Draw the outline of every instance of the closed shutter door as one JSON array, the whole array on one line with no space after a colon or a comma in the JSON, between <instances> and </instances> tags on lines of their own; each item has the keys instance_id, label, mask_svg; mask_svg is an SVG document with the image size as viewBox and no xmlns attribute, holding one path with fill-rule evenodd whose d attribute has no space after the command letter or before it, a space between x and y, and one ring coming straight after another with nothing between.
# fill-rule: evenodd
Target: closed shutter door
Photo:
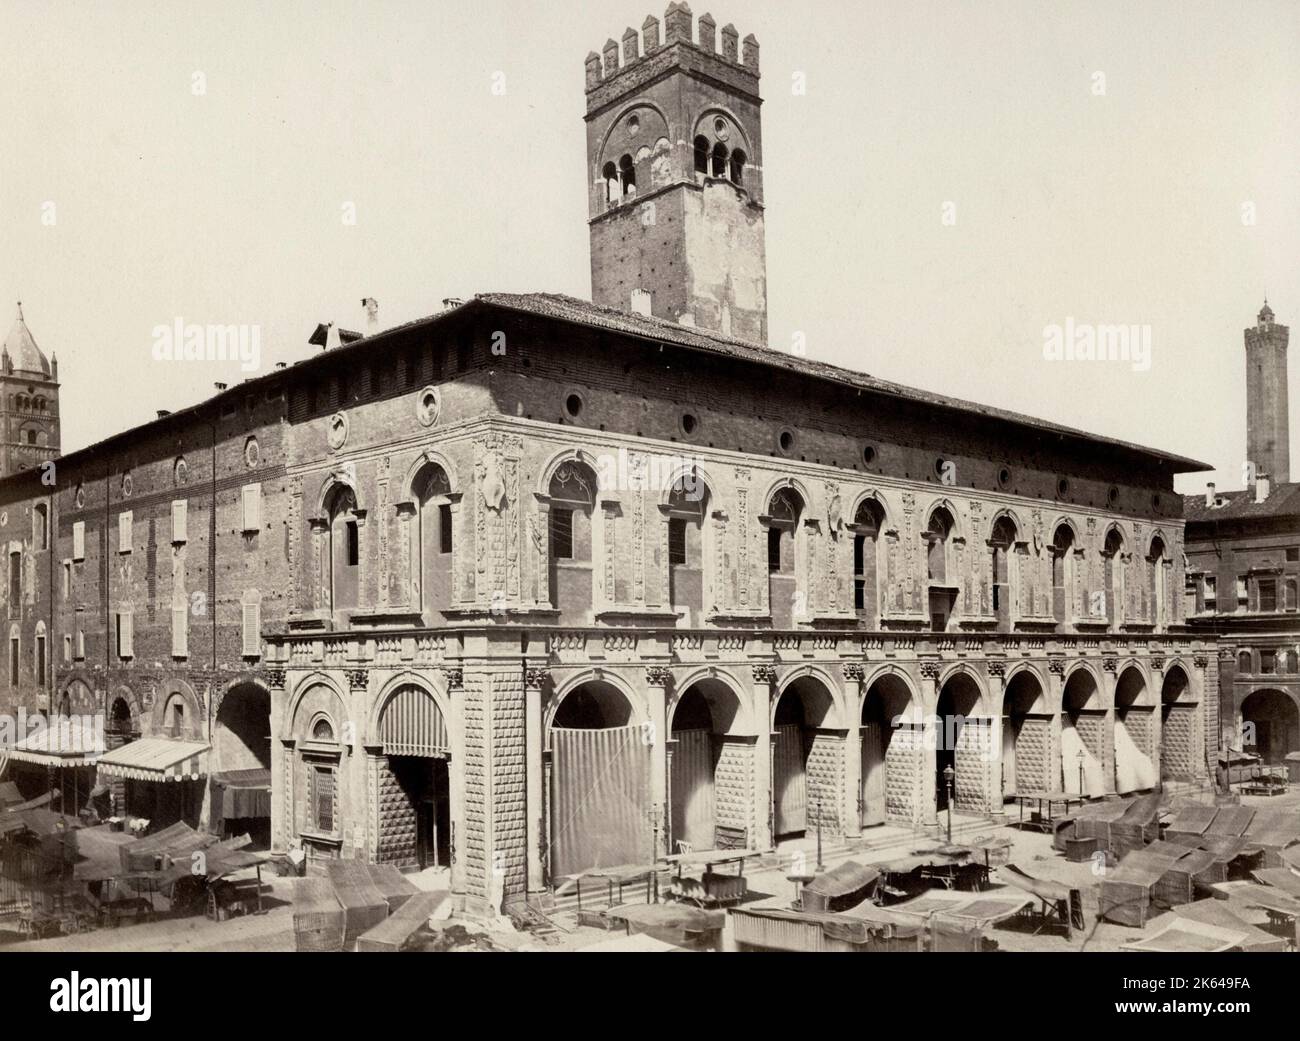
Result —
<instances>
[{"instance_id":1,"label":"closed shutter door","mask_svg":"<svg viewBox=\"0 0 1300 1041\"><path fill-rule=\"evenodd\" d=\"M188 641L188 609L184 606L172 608L172 656L177 657L185 657L188 653L187 645Z\"/></svg>"},{"instance_id":2,"label":"closed shutter door","mask_svg":"<svg viewBox=\"0 0 1300 1041\"><path fill-rule=\"evenodd\" d=\"M672 762L672 837L675 842L684 841L697 850L714 848L715 805L713 744L711 731L700 729L673 731L675 743Z\"/></svg>"},{"instance_id":3,"label":"closed shutter door","mask_svg":"<svg viewBox=\"0 0 1300 1041\"><path fill-rule=\"evenodd\" d=\"M242 634L242 654L246 657L255 657L260 656L260 602L244 602L243 607Z\"/></svg>"},{"instance_id":4,"label":"closed shutter door","mask_svg":"<svg viewBox=\"0 0 1300 1041\"><path fill-rule=\"evenodd\" d=\"M804 763L802 730L798 725L780 725L775 728L776 737L773 753L774 830L778 836L806 830L806 781Z\"/></svg>"},{"instance_id":5,"label":"closed shutter door","mask_svg":"<svg viewBox=\"0 0 1300 1041\"><path fill-rule=\"evenodd\" d=\"M886 814L885 797L885 768L883 746L883 728L880 722L863 723L861 730L862 800L861 826L870 826L884 823Z\"/></svg>"},{"instance_id":6,"label":"closed shutter door","mask_svg":"<svg viewBox=\"0 0 1300 1041\"><path fill-rule=\"evenodd\" d=\"M594 730L552 728L552 759L551 876L572 875L591 868L646 862L652 855L653 838L649 815L649 770L651 745L644 743L640 726Z\"/></svg>"}]
</instances>

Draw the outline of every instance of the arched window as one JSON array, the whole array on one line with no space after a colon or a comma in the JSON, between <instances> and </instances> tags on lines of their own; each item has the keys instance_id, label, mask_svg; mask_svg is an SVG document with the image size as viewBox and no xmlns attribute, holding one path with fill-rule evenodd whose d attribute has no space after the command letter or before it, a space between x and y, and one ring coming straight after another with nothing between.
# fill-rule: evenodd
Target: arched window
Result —
<instances>
[{"instance_id":1,"label":"arched window","mask_svg":"<svg viewBox=\"0 0 1300 1041\"><path fill-rule=\"evenodd\" d=\"M704 605L704 557L705 519L707 512L708 489L697 477L688 475L679 479L671 489L667 506L669 602L674 608L687 608L687 624L697 624Z\"/></svg>"},{"instance_id":2,"label":"arched window","mask_svg":"<svg viewBox=\"0 0 1300 1041\"><path fill-rule=\"evenodd\" d=\"M926 530L922 536L927 542L927 577L930 582L942 585L947 581L947 549L949 539L954 527L953 517L945 507L939 506L931 513Z\"/></svg>"},{"instance_id":3,"label":"arched window","mask_svg":"<svg viewBox=\"0 0 1300 1041\"><path fill-rule=\"evenodd\" d=\"M47 681L47 650L46 627L44 621L38 621L35 628L34 655L34 670L37 687L45 688Z\"/></svg>"},{"instance_id":4,"label":"arched window","mask_svg":"<svg viewBox=\"0 0 1300 1041\"><path fill-rule=\"evenodd\" d=\"M630 154L624 154L619 161L619 172L623 198L631 198L636 196L636 176L634 162Z\"/></svg>"},{"instance_id":5,"label":"arched window","mask_svg":"<svg viewBox=\"0 0 1300 1041\"><path fill-rule=\"evenodd\" d=\"M1150 598L1150 614L1149 621L1156 626L1163 626L1166 621L1166 549L1160 535L1153 537L1148 558L1150 576L1148 593Z\"/></svg>"},{"instance_id":6,"label":"arched window","mask_svg":"<svg viewBox=\"0 0 1300 1041\"><path fill-rule=\"evenodd\" d=\"M604 164L602 175L606 191L606 203L612 205L617 204L621 196L621 188L617 168L611 160Z\"/></svg>"},{"instance_id":7,"label":"arched window","mask_svg":"<svg viewBox=\"0 0 1300 1041\"><path fill-rule=\"evenodd\" d=\"M330 494L326 507L329 523L329 573L332 611L358 607L360 565L360 522L356 514L357 504L354 491L346 485L338 485Z\"/></svg>"},{"instance_id":8,"label":"arched window","mask_svg":"<svg viewBox=\"0 0 1300 1041\"><path fill-rule=\"evenodd\" d=\"M36 551L43 551L49 548L48 506L43 503L37 503L33 510L33 543Z\"/></svg>"},{"instance_id":9,"label":"arched window","mask_svg":"<svg viewBox=\"0 0 1300 1041\"><path fill-rule=\"evenodd\" d=\"M746 154L742 149L737 149L732 152L730 160L730 178L733 183L737 185L743 185L744 172L746 161Z\"/></svg>"},{"instance_id":10,"label":"arched window","mask_svg":"<svg viewBox=\"0 0 1300 1041\"><path fill-rule=\"evenodd\" d=\"M880 503L874 499L867 498L859 505L853 522L854 578L854 609L860 619L872 626L879 620L879 599L878 568L880 537L885 518L884 511Z\"/></svg>"},{"instance_id":11,"label":"arched window","mask_svg":"<svg viewBox=\"0 0 1300 1041\"><path fill-rule=\"evenodd\" d=\"M1053 536L1052 558L1053 614L1057 623L1066 623L1072 619L1073 563L1074 534L1069 525L1062 523L1057 528Z\"/></svg>"},{"instance_id":12,"label":"arched window","mask_svg":"<svg viewBox=\"0 0 1300 1041\"><path fill-rule=\"evenodd\" d=\"M1238 652L1237 659L1237 670L1239 674L1249 675L1253 673L1253 666L1252 655L1249 650L1243 650Z\"/></svg>"},{"instance_id":13,"label":"arched window","mask_svg":"<svg viewBox=\"0 0 1300 1041\"><path fill-rule=\"evenodd\" d=\"M1104 588L1106 615L1109 626L1114 627L1121 623L1123 619L1122 609L1123 597L1124 570L1122 566L1123 538L1118 529L1112 528L1107 534L1103 548Z\"/></svg>"},{"instance_id":14,"label":"arched window","mask_svg":"<svg viewBox=\"0 0 1300 1041\"><path fill-rule=\"evenodd\" d=\"M412 485L417 503L418 513L417 574L419 578L418 600L424 610L442 612L451 605L453 589L453 551L454 545L453 512L450 483L446 473L441 466L429 463L417 475Z\"/></svg>"},{"instance_id":15,"label":"arched window","mask_svg":"<svg viewBox=\"0 0 1300 1041\"><path fill-rule=\"evenodd\" d=\"M549 517L550 561L551 573L550 578L552 605L563 611L586 612L592 605L593 516L596 500L597 484L594 472L584 463L569 460L557 468L549 484L550 506Z\"/></svg>"},{"instance_id":16,"label":"arched window","mask_svg":"<svg viewBox=\"0 0 1300 1041\"><path fill-rule=\"evenodd\" d=\"M322 715L313 721L311 729L311 740L323 743L333 743L335 739L335 733L333 725L329 718Z\"/></svg>"},{"instance_id":17,"label":"arched window","mask_svg":"<svg viewBox=\"0 0 1300 1041\"><path fill-rule=\"evenodd\" d=\"M728 148L721 142L716 142L712 150L712 175L716 177L726 177L728 170Z\"/></svg>"},{"instance_id":18,"label":"arched window","mask_svg":"<svg viewBox=\"0 0 1300 1041\"><path fill-rule=\"evenodd\" d=\"M11 624L9 636L9 676L11 688L16 688L19 683L20 675L20 628L17 622Z\"/></svg>"},{"instance_id":19,"label":"arched window","mask_svg":"<svg viewBox=\"0 0 1300 1041\"><path fill-rule=\"evenodd\" d=\"M792 627L796 615L804 612L796 610L798 595L797 559L800 521L805 506L802 496L794 488L786 487L777 490L772 496L764 522L767 527L769 586L769 604L773 627L779 629Z\"/></svg>"},{"instance_id":20,"label":"arched window","mask_svg":"<svg viewBox=\"0 0 1300 1041\"><path fill-rule=\"evenodd\" d=\"M1284 592L1284 607L1286 611L1295 612L1298 608L1297 579L1293 578L1288 578L1285 583Z\"/></svg>"},{"instance_id":21,"label":"arched window","mask_svg":"<svg viewBox=\"0 0 1300 1041\"><path fill-rule=\"evenodd\" d=\"M990 538L992 573L992 590L993 610L998 622L999 631L1008 632L1011 626L1013 594L1011 576L1011 554L1018 535L1014 522L1006 515L998 519L993 527Z\"/></svg>"},{"instance_id":22,"label":"arched window","mask_svg":"<svg viewBox=\"0 0 1300 1041\"><path fill-rule=\"evenodd\" d=\"M701 135L696 137L694 141L694 169L697 174L707 175L710 149L708 139Z\"/></svg>"}]
</instances>

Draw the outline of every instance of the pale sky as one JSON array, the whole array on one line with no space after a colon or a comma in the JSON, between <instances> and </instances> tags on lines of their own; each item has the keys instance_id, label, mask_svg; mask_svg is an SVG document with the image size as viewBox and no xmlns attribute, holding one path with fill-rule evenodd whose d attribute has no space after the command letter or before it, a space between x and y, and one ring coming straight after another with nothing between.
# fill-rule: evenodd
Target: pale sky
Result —
<instances>
[{"instance_id":1,"label":"pale sky","mask_svg":"<svg viewBox=\"0 0 1300 1041\"><path fill-rule=\"evenodd\" d=\"M1179 490L1238 487L1246 433L1242 329L1253 322L1265 290L1280 322L1300 328L1300 68L1300 5L1293 0L1110 2L1079 0L781 2L721 0L711 14L761 42L770 343L784 350L802 332L811 357L1206 460L1220 472L1180 479ZM73 450L244 377L235 364L155 362L151 330L174 321L261 326L264 368L307 355L306 338L320 320L364 330L360 298L377 297L384 327L437 311L443 297L545 289L590 298L583 123L583 57L666 5L643 0L312 3L61 3L54 0L0 0L6 42L0 120L0 326L7 330L19 295L37 343L60 359L65 450ZM1152 366L1043 360L1043 327L1074 322L1151 326ZM1292 360L1292 458L1300 471L1300 360ZM344 225L344 204L355 204L356 225ZM942 223L947 202L955 203L956 225Z\"/></svg>"}]
</instances>

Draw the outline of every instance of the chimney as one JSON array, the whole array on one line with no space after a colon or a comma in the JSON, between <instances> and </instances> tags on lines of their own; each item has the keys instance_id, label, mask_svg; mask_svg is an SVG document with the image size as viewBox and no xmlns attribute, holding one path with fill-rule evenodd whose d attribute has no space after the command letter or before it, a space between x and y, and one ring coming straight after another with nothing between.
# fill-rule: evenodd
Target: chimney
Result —
<instances>
[{"instance_id":1,"label":"chimney","mask_svg":"<svg viewBox=\"0 0 1300 1041\"><path fill-rule=\"evenodd\" d=\"M630 306L632 312L648 317L652 315L652 294L644 289L638 288L631 291Z\"/></svg>"},{"instance_id":2,"label":"chimney","mask_svg":"<svg viewBox=\"0 0 1300 1041\"><path fill-rule=\"evenodd\" d=\"M1213 508L1216 500L1215 495L1216 486L1214 482L1208 482L1205 497L1205 504L1206 508Z\"/></svg>"},{"instance_id":3,"label":"chimney","mask_svg":"<svg viewBox=\"0 0 1300 1041\"><path fill-rule=\"evenodd\" d=\"M341 341L335 323L319 323L307 341L311 345L319 346L328 351L338 347Z\"/></svg>"},{"instance_id":4,"label":"chimney","mask_svg":"<svg viewBox=\"0 0 1300 1041\"><path fill-rule=\"evenodd\" d=\"M1263 503L1268 499L1270 492L1270 476L1266 473L1258 473L1256 477L1254 501L1257 505Z\"/></svg>"},{"instance_id":5,"label":"chimney","mask_svg":"<svg viewBox=\"0 0 1300 1041\"><path fill-rule=\"evenodd\" d=\"M283 369L287 368L287 363L283 361L275 362L275 369Z\"/></svg>"},{"instance_id":6,"label":"chimney","mask_svg":"<svg viewBox=\"0 0 1300 1041\"><path fill-rule=\"evenodd\" d=\"M228 387L228 384L224 382L215 382L214 385L215 389L219 392L225 391Z\"/></svg>"},{"instance_id":7,"label":"chimney","mask_svg":"<svg viewBox=\"0 0 1300 1041\"><path fill-rule=\"evenodd\" d=\"M453 297L443 298L442 303L445 310L449 310L463 305L465 301L461 298Z\"/></svg>"},{"instance_id":8,"label":"chimney","mask_svg":"<svg viewBox=\"0 0 1300 1041\"><path fill-rule=\"evenodd\" d=\"M366 314L368 334L377 330L378 326L378 302L372 297L365 297L361 302Z\"/></svg>"},{"instance_id":9,"label":"chimney","mask_svg":"<svg viewBox=\"0 0 1300 1041\"><path fill-rule=\"evenodd\" d=\"M171 411L166 409L157 409L156 412L157 419L162 419L167 417L171 415Z\"/></svg>"}]
</instances>

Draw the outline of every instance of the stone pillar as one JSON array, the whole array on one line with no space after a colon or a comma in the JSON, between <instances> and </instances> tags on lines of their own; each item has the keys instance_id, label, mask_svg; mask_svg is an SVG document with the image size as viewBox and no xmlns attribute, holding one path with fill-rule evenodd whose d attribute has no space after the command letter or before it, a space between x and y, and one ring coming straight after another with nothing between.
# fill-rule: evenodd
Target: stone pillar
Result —
<instances>
[{"instance_id":1,"label":"stone pillar","mask_svg":"<svg viewBox=\"0 0 1300 1041\"><path fill-rule=\"evenodd\" d=\"M1048 679L1049 689L1047 693L1052 710L1050 729L1047 786L1049 791L1054 790L1059 786L1065 791L1063 769L1062 730L1064 678L1064 662L1058 658L1048 662Z\"/></svg>"},{"instance_id":2,"label":"stone pillar","mask_svg":"<svg viewBox=\"0 0 1300 1041\"><path fill-rule=\"evenodd\" d=\"M545 889L542 854L544 814L543 750L544 738L542 719L542 686L547 676L545 669L539 663L527 663L525 670L525 770L526 796L527 891L530 897L542 894Z\"/></svg>"},{"instance_id":3,"label":"stone pillar","mask_svg":"<svg viewBox=\"0 0 1300 1041\"><path fill-rule=\"evenodd\" d=\"M922 765L918 780L918 802L921 820L927 831L937 834L939 826L937 804L937 742L944 739L942 723L936 731L936 719L938 694L937 683L940 667L939 662L923 662L920 667L923 726L920 732L922 743Z\"/></svg>"},{"instance_id":4,"label":"stone pillar","mask_svg":"<svg viewBox=\"0 0 1300 1041\"><path fill-rule=\"evenodd\" d=\"M1103 693L1105 697L1106 708L1103 734L1102 791L1105 796L1117 795L1116 774L1116 747L1115 740L1116 718L1115 697L1117 685L1116 673L1103 670Z\"/></svg>"},{"instance_id":5,"label":"stone pillar","mask_svg":"<svg viewBox=\"0 0 1300 1041\"><path fill-rule=\"evenodd\" d=\"M774 665L756 662L752 667L754 716L757 726L754 767L754 808L753 817L755 833L750 842L751 848L762 850L770 849L774 847L772 791L773 735L771 724L771 707L772 687L776 677Z\"/></svg>"},{"instance_id":6,"label":"stone pillar","mask_svg":"<svg viewBox=\"0 0 1300 1041\"><path fill-rule=\"evenodd\" d=\"M668 789L670 760L667 714L667 687L672 681L671 671L666 666L652 665L645 669L645 695L653 737L650 771L652 821L658 822L659 834L655 854L672 852L667 846L670 827L669 818L671 803Z\"/></svg>"},{"instance_id":7,"label":"stone pillar","mask_svg":"<svg viewBox=\"0 0 1300 1041\"><path fill-rule=\"evenodd\" d=\"M847 837L857 837L861 834L862 806L862 781L861 722L864 675L865 671L861 662L844 662L841 669L845 680L845 696L848 714L844 753L844 787L840 817L842 834Z\"/></svg>"},{"instance_id":8,"label":"stone pillar","mask_svg":"<svg viewBox=\"0 0 1300 1041\"><path fill-rule=\"evenodd\" d=\"M391 605L395 607L410 607L416 610L421 610L426 601L426 592L423 588L420 547L414 544L420 533L420 526L416 521L416 503L409 501L395 503L397 523L397 552L388 551L388 557L396 557L396 574L386 561L382 580L389 586Z\"/></svg>"},{"instance_id":9,"label":"stone pillar","mask_svg":"<svg viewBox=\"0 0 1300 1041\"><path fill-rule=\"evenodd\" d=\"M463 836L458 842L458 858L463 865L464 909L470 915L493 916L506 905L524 902L528 887L528 836L526 706L520 633L514 631L489 629L465 633L460 682L463 686Z\"/></svg>"},{"instance_id":10,"label":"stone pillar","mask_svg":"<svg viewBox=\"0 0 1300 1041\"><path fill-rule=\"evenodd\" d=\"M1005 723L1005 697L1006 687L1005 672L1006 666L1004 661L988 661L987 665L992 713L992 723L990 727L990 748L988 753L992 756L988 797L990 815L996 823L1005 824L1008 820L1005 808L1005 772L1003 727Z\"/></svg>"},{"instance_id":11,"label":"stone pillar","mask_svg":"<svg viewBox=\"0 0 1300 1041\"><path fill-rule=\"evenodd\" d=\"M1217 719L1211 718L1208 712L1209 706L1214 703L1207 689L1207 683L1209 660L1206 655L1196 655L1193 660L1193 666L1189 678L1190 693L1196 700L1196 710L1195 715L1197 731L1194 735L1194 749L1204 750L1205 754L1195 756L1196 770L1194 779L1202 782L1214 776L1210 771L1211 756L1215 754L1210 747L1212 743L1206 740L1209 733L1217 733Z\"/></svg>"}]
</instances>

